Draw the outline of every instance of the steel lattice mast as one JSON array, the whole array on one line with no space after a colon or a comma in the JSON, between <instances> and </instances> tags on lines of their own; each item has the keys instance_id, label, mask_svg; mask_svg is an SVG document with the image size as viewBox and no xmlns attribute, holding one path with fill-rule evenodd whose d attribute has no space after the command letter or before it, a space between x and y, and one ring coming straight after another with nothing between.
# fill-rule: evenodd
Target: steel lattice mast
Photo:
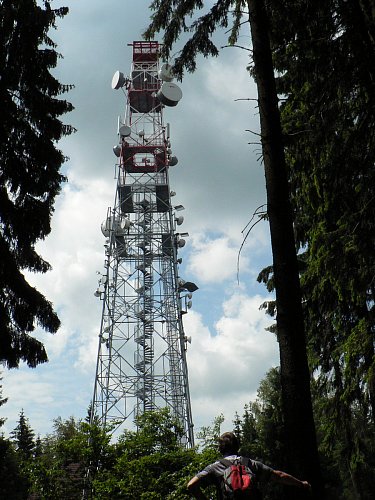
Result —
<instances>
[{"instance_id":1,"label":"steel lattice mast","mask_svg":"<svg viewBox=\"0 0 375 500\"><path fill-rule=\"evenodd\" d=\"M176 105L183 94L173 82L168 65L159 66L158 56L159 46L157 42L136 41L132 43L133 55L130 76L125 78L121 72L115 72L112 83L114 89L122 88L126 97L126 110L124 119L119 123L119 144L113 148L118 160L116 193L114 207L109 209L101 230L106 238L105 272L101 278L96 293L103 301L92 415L96 415L102 425L114 424L116 428L133 421L136 416L146 411L168 407L184 428L182 443L186 446L193 446L194 442L186 357L187 340L181 318L191 304L191 294L197 286L179 279L177 250L184 245L183 233L176 233L176 226L182 223L183 218L177 216L176 210L183 207L172 207L168 173L169 167L177 163L177 158L171 155L169 132L169 125L163 123L163 107Z\"/></svg>"}]
</instances>

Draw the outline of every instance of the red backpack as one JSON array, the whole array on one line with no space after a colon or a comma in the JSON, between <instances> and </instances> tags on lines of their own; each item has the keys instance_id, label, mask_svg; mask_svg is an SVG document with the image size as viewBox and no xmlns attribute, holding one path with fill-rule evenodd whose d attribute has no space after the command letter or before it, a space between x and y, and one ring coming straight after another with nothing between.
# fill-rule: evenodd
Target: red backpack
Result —
<instances>
[{"instance_id":1,"label":"red backpack","mask_svg":"<svg viewBox=\"0 0 375 500\"><path fill-rule=\"evenodd\" d=\"M224 471L221 484L223 497L225 500L234 499L259 499L259 491L256 486L256 480L254 472L250 468L251 460L242 456L240 459L233 461L225 459L221 459L220 462L227 467Z\"/></svg>"}]
</instances>

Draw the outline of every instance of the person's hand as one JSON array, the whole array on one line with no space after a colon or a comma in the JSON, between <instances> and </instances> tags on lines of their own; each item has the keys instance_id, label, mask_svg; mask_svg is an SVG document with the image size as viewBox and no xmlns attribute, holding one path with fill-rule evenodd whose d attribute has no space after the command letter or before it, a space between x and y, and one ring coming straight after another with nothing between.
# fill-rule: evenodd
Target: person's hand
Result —
<instances>
[{"instance_id":1,"label":"person's hand","mask_svg":"<svg viewBox=\"0 0 375 500\"><path fill-rule=\"evenodd\" d=\"M302 485L302 489L303 488L306 490L310 493L310 495L312 494L312 490L311 485L308 481L301 481Z\"/></svg>"}]
</instances>

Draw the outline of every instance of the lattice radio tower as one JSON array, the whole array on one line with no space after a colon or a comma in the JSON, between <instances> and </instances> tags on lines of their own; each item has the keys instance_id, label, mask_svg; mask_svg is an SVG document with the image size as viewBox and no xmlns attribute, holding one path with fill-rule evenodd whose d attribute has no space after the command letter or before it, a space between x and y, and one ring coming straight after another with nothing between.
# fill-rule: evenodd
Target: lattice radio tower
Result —
<instances>
[{"instance_id":1,"label":"lattice radio tower","mask_svg":"<svg viewBox=\"0 0 375 500\"><path fill-rule=\"evenodd\" d=\"M198 288L194 283L184 281L178 276L181 259L176 256L179 249L184 246L187 233L178 233L177 228L184 220L178 213L182 206L172 206L171 197L176 194L170 190L168 169L178 162L170 148L170 126L163 123L163 109L167 106L175 106L182 97L181 89L172 82L173 77L168 64L158 65L159 43L154 41L136 41L131 44L133 56L129 78L117 70L112 81L112 89L123 89L126 100L125 117L119 120L119 144L114 147L114 153L118 157L116 194L113 208L109 208L101 229L105 239L105 271L101 277L95 295L101 298L103 304L92 411L104 426L112 423L116 429L133 422L135 417L143 412L167 407L180 422L184 430L182 442L187 448L194 444L186 355L187 343L190 339L185 336L182 320L183 315L191 305L192 292Z\"/></svg>"}]
</instances>

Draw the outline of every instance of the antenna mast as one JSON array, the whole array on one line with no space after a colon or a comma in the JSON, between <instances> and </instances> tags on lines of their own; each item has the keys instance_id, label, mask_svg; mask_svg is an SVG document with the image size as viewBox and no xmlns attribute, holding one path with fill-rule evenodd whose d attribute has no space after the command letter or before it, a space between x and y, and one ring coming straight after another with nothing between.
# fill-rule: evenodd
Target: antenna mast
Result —
<instances>
[{"instance_id":1,"label":"antenna mast","mask_svg":"<svg viewBox=\"0 0 375 500\"><path fill-rule=\"evenodd\" d=\"M103 426L112 425L117 429L133 422L135 417L145 412L167 407L180 422L184 432L181 442L187 447L193 446L194 442L186 357L187 344L191 341L184 333L182 317L191 306L192 294L198 286L180 279L178 265L182 262L177 256L178 250L184 246L187 233L177 232L177 227L183 223L183 217L176 214L184 207L171 205L171 197L175 194L169 187L169 168L177 164L177 158L172 155L169 135L170 126L163 123L163 110L165 106L176 106L183 95L180 88L172 82L173 77L168 64L158 65L159 43L154 41L136 41L131 44L133 53L130 78L117 71L112 80L112 89L123 89L126 99L125 118L119 122L119 142L113 149L117 159L117 182L114 208L109 208L102 229L105 240L105 269L95 293L103 302L92 412Z\"/></svg>"}]
</instances>

